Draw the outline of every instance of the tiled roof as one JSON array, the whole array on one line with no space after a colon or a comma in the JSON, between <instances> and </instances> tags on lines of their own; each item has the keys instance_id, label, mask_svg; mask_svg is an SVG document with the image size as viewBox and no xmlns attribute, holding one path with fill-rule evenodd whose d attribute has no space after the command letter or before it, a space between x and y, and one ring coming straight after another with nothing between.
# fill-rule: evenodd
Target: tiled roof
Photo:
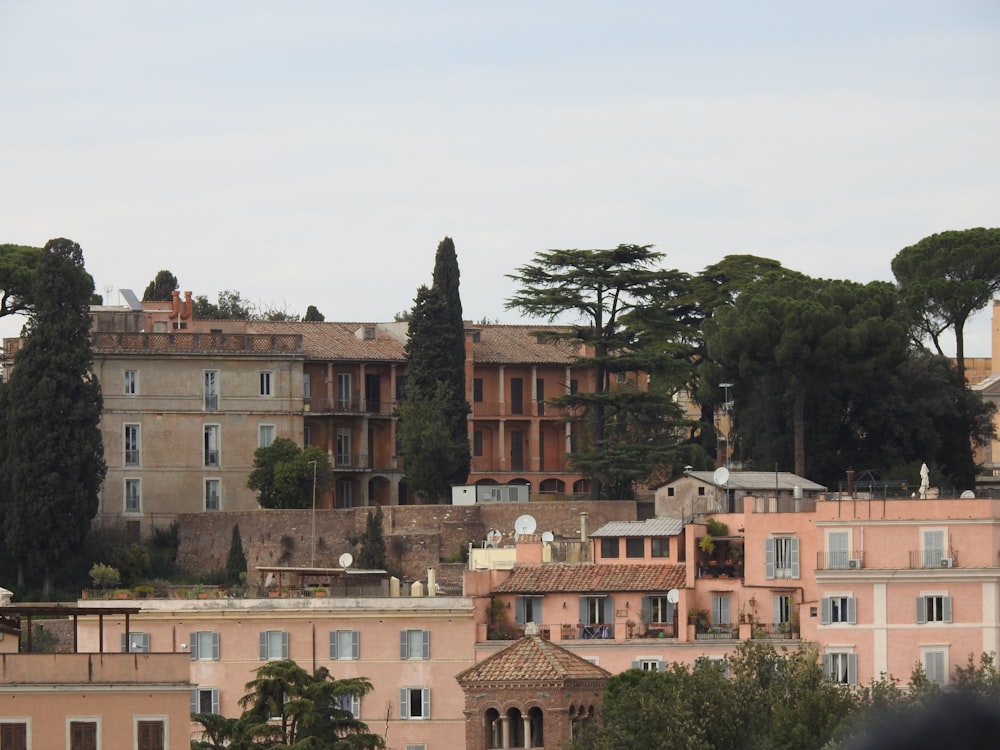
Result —
<instances>
[{"instance_id":1,"label":"tiled roof","mask_svg":"<svg viewBox=\"0 0 1000 750\"><path fill-rule=\"evenodd\" d=\"M682 519L665 517L658 517L640 521L615 521L607 523L591 533L590 537L656 537L675 536L681 533L684 525Z\"/></svg>"},{"instance_id":2,"label":"tiled roof","mask_svg":"<svg viewBox=\"0 0 1000 750\"><path fill-rule=\"evenodd\" d=\"M780 490L791 491L796 485L807 491L824 491L826 487L790 472L742 471L733 471L729 473L728 481L724 484L717 484L714 479L714 473L706 471L688 471L687 475L709 484L730 489L744 490L774 490L777 486Z\"/></svg>"},{"instance_id":3,"label":"tiled roof","mask_svg":"<svg viewBox=\"0 0 1000 750\"><path fill-rule=\"evenodd\" d=\"M477 683L512 683L607 679L611 674L602 668L553 643L538 636L525 636L506 648L458 674L456 678L460 684Z\"/></svg>"},{"instance_id":4,"label":"tiled roof","mask_svg":"<svg viewBox=\"0 0 1000 750\"><path fill-rule=\"evenodd\" d=\"M665 591L683 586L685 582L685 569L684 565L600 564L576 563L552 563L539 565L515 567L510 577L498 585L494 591L501 593L525 593L592 592Z\"/></svg>"},{"instance_id":5,"label":"tiled roof","mask_svg":"<svg viewBox=\"0 0 1000 750\"><path fill-rule=\"evenodd\" d=\"M323 360L404 362L407 331L407 323L255 321L247 324L247 333L297 334L302 336L305 358ZM483 325L470 326L479 333L479 341L473 344L473 357L476 362L487 364L571 364L577 351L575 347L563 341L545 341L534 334L540 331L569 329L559 326L537 325ZM364 328L375 328L375 338L364 338Z\"/></svg>"}]
</instances>

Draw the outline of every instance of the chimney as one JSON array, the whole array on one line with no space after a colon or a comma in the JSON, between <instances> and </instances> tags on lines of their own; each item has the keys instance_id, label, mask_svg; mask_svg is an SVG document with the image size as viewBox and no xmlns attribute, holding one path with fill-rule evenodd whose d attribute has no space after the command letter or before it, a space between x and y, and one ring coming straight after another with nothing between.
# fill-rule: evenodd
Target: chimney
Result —
<instances>
[{"instance_id":1,"label":"chimney","mask_svg":"<svg viewBox=\"0 0 1000 750\"><path fill-rule=\"evenodd\" d=\"M847 495L853 498L854 494L855 471L850 468L847 472Z\"/></svg>"},{"instance_id":2,"label":"chimney","mask_svg":"<svg viewBox=\"0 0 1000 750\"><path fill-rule=\"evenodd\" d=\"M586 512L580 512L580 541L585 543L588 539L588 528L587 521L589 513Z\"/></svg>"}]
</instances>

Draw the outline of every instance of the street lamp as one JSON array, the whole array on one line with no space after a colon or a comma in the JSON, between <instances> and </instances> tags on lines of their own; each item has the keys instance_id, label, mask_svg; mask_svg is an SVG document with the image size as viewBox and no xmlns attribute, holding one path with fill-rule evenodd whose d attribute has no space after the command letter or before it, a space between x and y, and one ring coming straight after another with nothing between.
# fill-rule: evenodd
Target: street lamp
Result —
<instances>
[{"instance_id":1,"label":"street lamp","mask_svg":"<svg viewBox=\"0 0 1000 750\"><path fill-rule=\"evenodd\" d=\"M313 468L312 493L311 531L311 546L310 567L315 567L315 543L316 533L315 524L316 518L315 514L316 510L316 492L317 460L313 460L308 462Z\"/></svg>"},{"instance_id":2,"label":"street lamp","mask_svg":"<svg viewBox=\"0 0 1000 750\"><path fill-rule=\"evenodd\" d=\"M718 385L725 390L725 399L721 409L726 415L726 455L725 466L729 469L732 449L731 439L732 437L732 411L734 402L730 400L729 393L729 389L733 387L733 383L725 382Z\"/></svg>"}]
</instances>

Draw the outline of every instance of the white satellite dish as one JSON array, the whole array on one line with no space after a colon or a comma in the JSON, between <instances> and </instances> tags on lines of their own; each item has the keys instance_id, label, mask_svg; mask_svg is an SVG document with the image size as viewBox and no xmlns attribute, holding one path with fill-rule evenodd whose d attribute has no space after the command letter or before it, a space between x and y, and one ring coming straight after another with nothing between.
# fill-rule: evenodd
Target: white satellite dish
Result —
<instances>
[{"instance_id":1,"label":"white satellite dish","mask_svg":"<svg viewBox=\"0 0 1000 750\"><path fill-rule=\"evenodd\" d=\"M354 559L351 553L345 552L339 558L339 564L341 568L346 568L350 567L354 560Z\"/></svg>"},{"instance_id":2,"label":"white satellite dish","mask_svg":"<svg viewBox=\"0 0 1000 750\"><path fill-rule=\"evenodd\" d=\"M679 592L676 588L674 589L670 589L667 593L667 601L672 604L676 604L679 600Z\"/></svg>"},{"instance_id":3,"label":"white satellite dish","mask_svg":"<svg viewBox=\"0 0 1000 750\"><path fill-rule=\"evenodd\" d=\"M554 533L550 531L546 531L541 534L541 540L544 542L554 542Z\"/></svg>"},{"instance_id":4,"label":"white satellite dish","mask_svg":"<svg viewBox=\"0 0 1000 750\"><path fill-rule=\"evenodd\" d=\"M494 545L498 544L502 539L502 533L497 529L491 529L486 536L486 541Z\"/></svg>"},{"instance_id":5,"label":"white satellite dish","mask_svg":"<svg viewBox=\"0 0 1000 750\"><path fill-rule=\"evenodd\" d=\"M713 481L718 485L726 485L730 477L730 472L725 466L717 468L713 474Z\"/></svg>"},{"instance_id":6,"label":"white satellite dish","mask_svg":"<svg viewBox=\"0 0 1000 750\"><path fill-rule=\"evenodd\" d=\"M960 495L960 499L971 499L975 498L975 492L971 490L964 490Z\"/></svg>"},{"instance_id":7,"label":"white satellite dish","mask_svg":"<svg viewBox=\"0 0 1000 750\"><path fill-rule=\"evenodd\" d=\"M526 514L520 516L516 519L514 528L517 535L522 536L531 534L535 531L537 526L536 521L533 516Z\"/></svg>"}]
</instances>

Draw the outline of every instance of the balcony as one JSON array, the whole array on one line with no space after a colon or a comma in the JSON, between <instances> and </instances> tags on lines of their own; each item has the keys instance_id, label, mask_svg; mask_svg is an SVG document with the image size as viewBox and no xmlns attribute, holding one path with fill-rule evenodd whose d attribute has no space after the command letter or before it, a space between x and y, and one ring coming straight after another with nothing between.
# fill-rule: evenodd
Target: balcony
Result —
<instances>
[{"instance_id":1,"label":"balcony","mask_svg":"<svg viewBox=\"0 0 1000 750\"><path fill-rule=\"evenodd\" d=\"M306 411L314 415L342 415L365 416L377 416L388 417L393 415L396 404L383 402L381 400L349 399L334 398L330 399L313 396L305 399Z\"/></svg>"},{"instance_id":2,"label":"balcony","mask_svg":"<svg viewBox=\"0 0 1000 750\"><path fill-rule=\"evenodd\" d=\"M817 570L856 570L865 568L865 552L856 550L854 551L830 551L817 553Z\"/></svg>"},{"instance_id":3,"label":"balcony","mask_svg":"<svg viewBox=\"0 0 1000 750\"><path fill-rule=\"evenodd\" d=\"M946 550L909 550L909 569L946 569L959 567L959 559L957 550L953 549Z\"/></svg>"},{"instance_id":4,"label":"balcony","mask_svg":"<svg viewBox=\"0 0 1000 750\"><path fill-rule=\"evenodd\" d=\"M783 623L754 623L751 629L751 638L756 640L769 639L796 639L800 638L800 632L799 625L794 622L785 622Z\"/></svg>"},{"instance_id":5,"label":"balcony","mask_svg":"<svg viewBox=\"0 0 1000 750\"><path fill-rule=\"evenodd\" d=\"M695 637L696 640L739 640L739 627L729 624L721 624L706 627L696 626Z\"/></svg>"}]
</instances>

